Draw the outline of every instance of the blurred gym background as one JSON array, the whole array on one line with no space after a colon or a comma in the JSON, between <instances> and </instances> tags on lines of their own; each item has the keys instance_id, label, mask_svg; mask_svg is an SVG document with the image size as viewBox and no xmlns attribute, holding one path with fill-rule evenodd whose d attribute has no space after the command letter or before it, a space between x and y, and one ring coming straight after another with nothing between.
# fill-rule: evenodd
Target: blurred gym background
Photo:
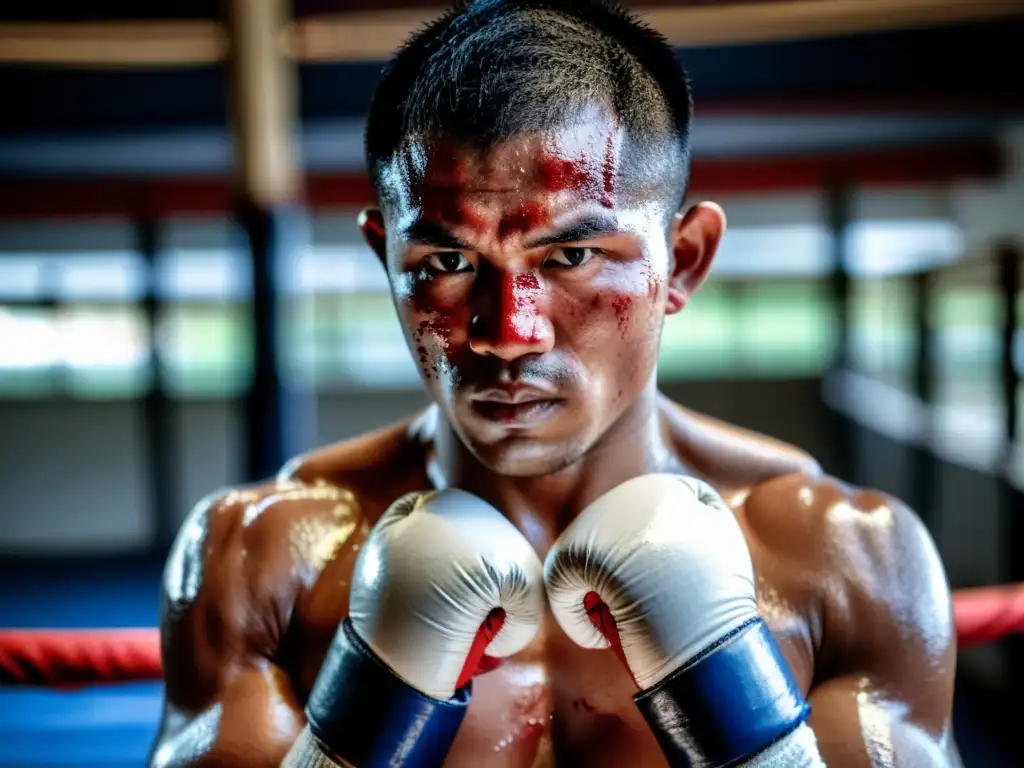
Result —
<instances>
[{"instance_id":1,"label":"blurred gym background","mask_svg":"<svg viewBox=\"0 0 1024 768\"><path fill-rule=\"evenodd\" d=\"M187 510L213 488L267 476L288 455L399 419L426 402L392 310L383 272L357 234L355 214L372 197L362 163L362 121L383 60L417 24L435 15L441 4L414 0L154 0L139 2L32 0L0 9L0 89L8 94L0 129L0 627L153 627L157 620L158 580L168 547ZM1024 463L1017 432L1024 336L1018 330L1024 214L1024 94L1019 69L1024 3L1016 0L648 0L634 5L677 45L691 74L697 107L691 201L714 198L729 214L730 229L707 287L665 330L661 370L663 390L686 405L799 444L840 477L895 493L917 509L937 540L953 588L1024 581L1021 497ZM140 765L159 717L159 685L139 684L72 691L0 689L0 765ZM968 767L1020 764L1019 732L1013 730L1022 665L1020 643L1010 639L961 652L956 728Z\"/></svg>"}]
</instances>

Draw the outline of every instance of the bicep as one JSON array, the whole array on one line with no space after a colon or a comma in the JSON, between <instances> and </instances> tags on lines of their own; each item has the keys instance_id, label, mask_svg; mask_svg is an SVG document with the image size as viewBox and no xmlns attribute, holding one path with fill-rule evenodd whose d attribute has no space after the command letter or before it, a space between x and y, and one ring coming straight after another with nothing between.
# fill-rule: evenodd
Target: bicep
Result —
<instances>
[{"instance_id":1,"label":"bicep","mask_svg":"<svg viewBox=\"0 0 1024 768\"><path fill-rule=\"evenodd\" d=\"M304 725L302 710L286 673L252 648L252 616L257 615L242 574L243 549L238 536L238 515L215 502L198 506L184 524L169 555L164 574L160 628L165 684L164 714L149 759L149 766L164 768L180 766L277 766Z\"/></svg>"},{"instance_id":2,"label":"bicep","mask_svg":"<svg viewBox=\"0 0 1024 768\"><path fill-rule=\"evenodd\" d=\"M304 715L284 672L270 663L240 667L232 673L218 696L202 709L186 710L167 699L159 733L150 755L149 766L153 768L183 768L187 766L279 766L304 725Z\"/></svg>"},{"instance_id":3,"label":"bicep","mask_svg":"<svg viewBox=\"0 0 1024 768\"><path fill-rule=\"evenodd\" d=\"M817 738L823 759L830 768L888 767L897 768L924 766L961 766L949 724L928 723L916 717L910 705L885 694L883 685L869 677L850 676L830 680L816 687L809 697L811 712L809 723Z\"/></svg>"},{"instance_id":4,"label":"bicep","mask_svg":"<svg viewBox=\"0 0 1024 768\"><path fill-rule=\"evenodd\" d=\"M844 586L835 592L826 610L824 670L830 671L810 693L811 721L828 766L959 766L951 725L956 661L956 649L949 590L935 545L915 514L898 502L869 495L865 506L849 514L859 524L847 526L843 548Z\"/></svg>"}]
</instances>

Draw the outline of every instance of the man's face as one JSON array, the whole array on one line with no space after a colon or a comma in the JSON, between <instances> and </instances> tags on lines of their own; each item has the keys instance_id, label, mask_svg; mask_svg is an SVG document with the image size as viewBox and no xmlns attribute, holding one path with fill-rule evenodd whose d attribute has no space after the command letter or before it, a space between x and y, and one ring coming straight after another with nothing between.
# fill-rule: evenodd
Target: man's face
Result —
<instances>
[{"instance_id":1,"label":"man's face","mask_svg":"<svg viewBox=\"0 0 1024 768\"><path fill-rule=\"evenodd\" d=\"M441 141L412 144L393 159L385 178L392 201L385 214L386 248L378 239L376 249L384 254L399 318L426 385L459 437L484 465L509 476L553 473L577 460L623 415L654 375L664 314L682 307L683 297L669 282L674 257L669 243L672 216L662 199L645 200L637 184L627 188L618 174L623 137L615 119L596 109L560 129L516 139L484 153Z\"/></svg>"}]
</instances>

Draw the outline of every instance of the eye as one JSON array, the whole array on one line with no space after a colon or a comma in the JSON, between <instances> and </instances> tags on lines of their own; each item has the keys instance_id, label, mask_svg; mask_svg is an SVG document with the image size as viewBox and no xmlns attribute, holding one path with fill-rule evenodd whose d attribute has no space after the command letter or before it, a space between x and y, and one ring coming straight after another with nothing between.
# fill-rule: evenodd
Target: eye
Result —
<instances>
[{"instance_id":1,"label":"eye","mask_svg":"<svg viewBox=\"0 0 1024 768\"><path fill-rule=\"evenodd\" d=\"M430 268L437 272L444 273L454 273L472 271L473 267L461 252L455 251L430 254L427 261Z\"/></svg>"},{"instance_id":2,"label":"eye","mask_svg":"<svg viewBox=\"0 0 1024 768\"><path fill-rule=\"evenodd\" d=\"M593 248L567 247L562 247L552 251L545 262L545 266L560 267L577 267L589 261L593 255L599 251Z\"/></svg>"}]
</instances>

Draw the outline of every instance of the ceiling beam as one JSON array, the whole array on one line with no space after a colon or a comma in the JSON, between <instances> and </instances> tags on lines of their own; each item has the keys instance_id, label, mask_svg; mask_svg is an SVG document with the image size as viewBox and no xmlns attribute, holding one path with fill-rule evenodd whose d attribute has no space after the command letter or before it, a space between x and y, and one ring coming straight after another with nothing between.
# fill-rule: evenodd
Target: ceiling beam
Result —
<instances>
[{"instance_id":1,"label":"ceiling beam","mask_svg":"<svg viewBox=\"0 0 1024 768\"><path fill-rule=\"evenodd\" d=\"M168 68L217 64L226 60L228 48L227 36L222 25L214 21L101 21L97 22L68 22L64 23L22 22L0 24L0 63L46 65L81 68L96 67L151 67Z\"/></svg>"},{"instance_id":2,"label":"ceiling beam","mask_svg":"<svg viewBox=\"0 0 1024 768\"><path fill-rule=\"evenodd\" d=\"M686 7L661 7L640 9L640 15L675 46L686 47L764 43L847 35L902 29L925 28L960 24L1024 14L1024 2L1020 0L807 0L779 0L775 2L720 3ZM307 18L295 23L290 32L290 42L294 55L305 61L328 62L382 61L401 45L413 31L437 16L440 9L396 9L381 11L361 11Z\"/></svg>"},{"instance_id":3,"label":"ceiling beam","mask_svg":"<svg viewBox=\"0 0 1024 768\"><path fill-rule=\"evenodd\" d=\"M638 12L674 45L685 47L762 43L952 25L1024 15L1024 0L786 0L737 2L640 8ZM228 43L222 27L217 21L104 21L65 23L21 22L0 24L0 63L41 64L75 67L170 67L207 65L225 60ZM364 10L304 17L292 23L281 32L281 45L300 62L350 62L386 60L416 28L441 14L442 7L418 7L383 10Z\"/></svg>"}]
</instances>

